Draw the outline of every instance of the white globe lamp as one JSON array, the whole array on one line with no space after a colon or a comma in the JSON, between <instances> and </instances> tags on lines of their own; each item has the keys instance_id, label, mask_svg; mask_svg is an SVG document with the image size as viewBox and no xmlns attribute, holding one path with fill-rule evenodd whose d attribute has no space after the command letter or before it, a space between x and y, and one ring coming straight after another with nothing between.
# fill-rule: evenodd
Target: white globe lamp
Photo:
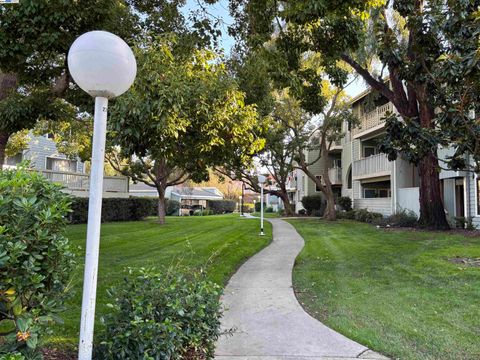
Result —
<instances>
[{"instance_id":1,"label":"white globe lamp","mask_svg":"<svg viewBox=\"0 0 480 360\"><path fill-rule=\"evenodd\" d=\"M260 200L261 206L260 204L261 210L261 230L260 235L262 236L266 235L264 233L264 200L263 191L264 183L266 182L266 178L264 175L258 174L257 178L260 186L261 194Z\"/></svg>"},{"instance_id":2,"label":"white globe lamp","mask_svg":"<svg viewBox=\"0 0 480 360\"><path fill-rule=\"evenodd\" d=\"M79 348L78 360L91 360L93 339L99 252L104 163L108 100L126 92L134 82L137 70L136 61L132 51L122 39L115 35L105 31L91 31L82 35L75 40L70 49L67 57L69 73L80 88L95 98L94 123L91 168L89 192L89 203L86 250Z\"/></svg>"}]
</instances>

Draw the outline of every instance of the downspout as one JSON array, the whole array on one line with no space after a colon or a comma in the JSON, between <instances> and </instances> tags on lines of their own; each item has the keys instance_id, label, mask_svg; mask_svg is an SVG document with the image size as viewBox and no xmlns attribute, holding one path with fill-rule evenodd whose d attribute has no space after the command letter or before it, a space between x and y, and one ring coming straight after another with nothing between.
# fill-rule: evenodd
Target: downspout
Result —
<instances>
[{"instance_id":1,"label":"downspout","mask_svg":"<svg viewBox=\"0 0 480 360\"><path fill-rule=\"evenodd\" d=\"M351 130L350 133L350 138L351 156L351 167L352 185L352 200L351 198L352 204L352 209L355 209L354 204L354 192L355 184L353 178L354 178L354 174L353 170L354 168L353 164L354 160L354 154L353 147L354 145L351 133ZM347 180L347 187L348 185L348 177Z\"/></svg>"},{"instance_id":2,"label":"downspout","mask_svg":"<svg viewBox=\"0 0 480 360\"><path fill-rule=\"evenodd\" d=\"M470 198L471 193L470 174L470 170L469 172L467 168L466 187L466 196L465 203L467 204L466 209L467 207L467 214L466 212L467 218L469 218L471 217L471 196ZM467 166L470 166L470 155L467 151ZM473 173L472 176L474 176Z\"/></svg>"},{"instance_id":3,"label":"downspout","mask_svg":"<svg viewBox=\"0 0 480 360\"><path fill-rule=\"evenodd\" d=\"M392 214L396 214L397 210L397 172L396 174L397 169L396 164L397 166L397 160L394 160L393 165L393 178L392 185L393 189L392 194Z\"/></svg>"}]
</instances>

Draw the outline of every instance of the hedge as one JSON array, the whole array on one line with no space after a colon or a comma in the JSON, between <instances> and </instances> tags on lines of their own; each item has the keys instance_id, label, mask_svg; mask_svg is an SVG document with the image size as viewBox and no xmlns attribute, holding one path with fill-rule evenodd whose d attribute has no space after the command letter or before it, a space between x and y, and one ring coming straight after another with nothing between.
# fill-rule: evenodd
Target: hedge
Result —
<instances>
[{"instance_id":1,"label":"hedge","mask_svg":"<svg viewBox=\"0 0 480 360\"><path fill-rule=\"evenodd\" d=\"M210 200L209 203L209 210L212 210L214 214L219 214L230 213L234 212L234 211L236 207L236 202L232 200Z\"/></svg>"},{"instance_id":2,"label":"hedge","mask_svg":"<svg viewBox=\"0 0 480 360\"><path fill-rule=\"evenodd\" d=\"M309 216L323 216L324 211L326 206L326 202L325 201L321 195L311 195L309 196L304 196L301 201L304 208Z\"/></svg>"}]
</instances>

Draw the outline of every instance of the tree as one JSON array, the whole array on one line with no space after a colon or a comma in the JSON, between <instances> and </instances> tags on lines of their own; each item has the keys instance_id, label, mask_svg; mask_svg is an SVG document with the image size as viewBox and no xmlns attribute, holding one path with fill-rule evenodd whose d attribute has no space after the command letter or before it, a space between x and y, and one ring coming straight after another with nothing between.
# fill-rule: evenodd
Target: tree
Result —
<instances>
[{"instance_id":1,"label":"tree","mask_svg":"<svg viewBox=\"0 0 480 360\"><path fill-rule=\"evenodd\" d=\"M346 62L373 88L393 103L400 115L401 121L392 117L387 122L388 135L383 149L393 161L399 153L418 166L421 179L420 190L420 223L428 228L448 229L440 192L439 167L436 150L440 144L464 145L465 141L458 140L451 131L452 118L447 114L435 112L440 100L448 100L448 108L454 108L459 98L446 98L444 92L453 81L457 86L459 81L452 76L443 78L446 83L437 83L439 59L448 58L459 53L467 54L464 44L472 44L476 36L472 26L478 7L477 1L380 0L331 2L326 0L314 2L299 0L283 2L281 8L275 0L254 0L246 2L245 10L253 3L262 2L269 10L270 17L250 12L248 24L242 28L248 28L250 34L261 32L266 23L279 24L276 30L282 29L282 39L291 48L290 53L310 51L319 52L322 57L322 65L335 82L345 82L346 74L339 66L341 61ZM456 154L465 154L469 147L459 146ZM383 72L388 71L390 86L384 81ZM381 66L372 66L372 60L378 60ZM468 133L463 138L477 137ZM462 40L459 45L459 33ZM258 39L258 34L251 36Z\"/></svg>"},{"instance_id":2,"label":"tree","mask_svg":"<svg viewBox=\"0 0 480 360\"><path fill-rule=\"evenodd\" d=\"M137 48L136 54L138 69L136 81L129 92L117 99L112 105L110 119L112 143L119 146L119 150L109 156L110 161L121 173L155 188L159 195L158 207L159 223L165 223L165 192L167 187L180 184L190 179L196 182L207 180L209 175L209 169L227 162L234 156L247 161L250 155L263 146L263 140L255 136L255 129L257 125L257 114L254 107L244 105L244 94L238 90L236 83L228 75L225 67L220 58L208 50L174 53L175 37L163 37L146 42Z\"/></svg>"},{"instance_id":3,"label":"tree","mask_svg":"<svg viewBox=\"0 0 480 360\"><path fill-rule=\"evenodd\" d=\"M130 26L133 16L123 1L107 1L91 0L79 2L69 1L42 2L26 0L16 5L0 6L0 168L4 165L6 147L11 136L19 131L33 128L39 120L69 121L76 120L77 106L86 104L88 97L71 85L66 62L66 56L69 48L76 37L87 31L100 28L114 29L124 37L130 36L134 32ZM118 26L118 19L122 19L122 26Z\"/></svg>"}]
</instances>

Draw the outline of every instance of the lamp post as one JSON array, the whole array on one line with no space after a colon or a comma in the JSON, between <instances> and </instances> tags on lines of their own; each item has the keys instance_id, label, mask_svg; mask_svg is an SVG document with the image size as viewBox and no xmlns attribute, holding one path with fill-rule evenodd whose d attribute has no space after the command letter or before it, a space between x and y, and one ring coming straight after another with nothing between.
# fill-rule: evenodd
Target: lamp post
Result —
<instances>
[{"instance_id":1,"label":"lamp post","mask_svg":"<svg viewBox=\"0 0 480 360\"><path fill-rule=\"evenodd\" d=\"M129 89L135 79L137 67L135 58L132 51L126 43L116 35L103 31L90 31L77 38L70 48L68 55L68 66L70 74L79 87L95 98L95 106L90 183L89 190L89 204L84 279L78 360L91 360L92 352L99 251L104 163L108 99L119 96Z\"/></svg>"},{"instance_id":2,"label":"lamp post","mask_svg":"<svg viewBox=\"0 0 480 360\"><path fill-rule=\"evenodd\" d=\"M240 206L240 216L243 216L243 196L241 195L239 196Z\"/></svg>"},{"instance_id":3,"label":"lamp post","mask_svg":"<svg viewBox=\"0 0 480 360\"><path fill-rule=\"evenodd\" d=\"M260 234L261 236L265 235L264 232L264 221L263 206L264 208L263 199L263 187L266 180L266 177L262 175L259 174L258 176L258 180L261 190L261 200L260 198L261 204L261 230Z\"/></svg>"}]
</instances>

